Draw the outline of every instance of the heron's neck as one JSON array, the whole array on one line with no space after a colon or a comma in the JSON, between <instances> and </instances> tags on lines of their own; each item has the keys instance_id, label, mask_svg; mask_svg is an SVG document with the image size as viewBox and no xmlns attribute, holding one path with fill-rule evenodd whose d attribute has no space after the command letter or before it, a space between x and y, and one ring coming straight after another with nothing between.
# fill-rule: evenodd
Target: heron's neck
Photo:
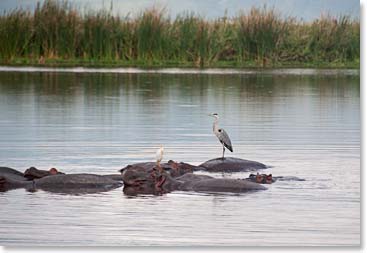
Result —
<instances>
[{"instance_id":1,"label":"heron's neck","mask_svg":"<svg viewBox=\"0 0 367 253\"><path fill-rule=\"evenodd\" d=\"M213 125L213 132L216 132L218 129L218 118L215 118Z\"/></svg>"}]
</instances>

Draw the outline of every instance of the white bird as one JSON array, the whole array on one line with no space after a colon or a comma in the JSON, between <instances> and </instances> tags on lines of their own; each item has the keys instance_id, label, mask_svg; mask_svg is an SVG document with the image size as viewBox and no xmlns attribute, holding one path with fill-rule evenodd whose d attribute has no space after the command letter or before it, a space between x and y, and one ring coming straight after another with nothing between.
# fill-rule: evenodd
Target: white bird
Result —
<instances>
[{"instance_id":1,"label":"white bird","mask_svg":"<svg viewBox=\"0 0 367 253\"><path fill-rule=\"evenodd\" d=\"M162 145L160 145L160 147L156 152L156 163L158 167L159 168L161 169L160 161L161 162L163 158L164 149Z\"/></svg>"},{"instance_id":2,"label":"white bird","mask_svg":"<svg viewBox=\"0 0 367 253\"><path fill-rule=\"evenodd\" d=\"M218 128L218 123L219 117L217 113L209 114L209 116L211 116L215 118L215 120L213 124L213 131L221 143L223 147L223 151L222 158L223 160L224 158L225 147L232 152L233 152L233 148L231 142L231 141L228 135L223 128Z\"/></svg>"}]
</instances>

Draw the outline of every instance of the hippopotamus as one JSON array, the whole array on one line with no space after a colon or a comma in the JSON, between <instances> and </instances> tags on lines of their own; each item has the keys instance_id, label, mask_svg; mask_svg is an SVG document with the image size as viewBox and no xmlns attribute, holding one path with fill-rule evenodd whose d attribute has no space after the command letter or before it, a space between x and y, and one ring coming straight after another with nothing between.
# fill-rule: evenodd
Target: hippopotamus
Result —
<instances>
[{"instance_id":1,"label":"hippopotamus","mask_svg":"<svg viewBox=\"0 0 367 253\"><path fill-rule=\"evenodd\" d=\"M14 169L7 167L0 167L0 191L5 191L17 188L20 188L29 184L28 183L27 177L26 179L22 173Z\"/></svg>"},{"instance_id":2,"label":"hippopotamus","mask_svg":"<svg viewBox=\"0 0 367 253\"><path fill-rule=\"evenodd\" d=\"M183 175L187 173L191 173L196 170L199 170L198 166L195 166L187 163L181 162L176 162L170 159L167 163L163 163L159 165L160 169L167 172L168 173L173 177L177 177ZM120 172L121 172L126 169L133 168L142 168L146 170L150 170L153 168L157 167L157 164L153 162L141 162L143 163L138 163L130 165L128 165L120 170Z\"/></svg>"},{"instance_id":3,"label":"hippopotamus","mask_svg":"<svg viewBox=\"0 0 367 253\"><path fill-rule=\"evenodd\" d=\"M45 171L39 170L33 167L29 169L24 174L11 168L5 167L0 167L0 190L5 191L18 188L24 188L30 191L35 191L39 189L51 192L64 193L73 193L77 194L82 193L94 193L108 191L122 186L121 177L120 175L100 175L81 173L83 174L67 174L59 173L52 169L47 174ZM33 179L28 179L31 173ZM28 175L28 178L25 176Z\"/></svg>"},{"instance_id":4,"label":"hippopotamus","mask_svg":"<svg viewBox=\"0 0 367 253\"><path fill-rule=\"evenodd\" d=\"M267 188L257 183L246 180L220 178L216 178L206 175L199 175L189 172L177 177L172 176L170 172L163 169L163 171L157 168L154 163L149 166L145 162L144 166L138 165L140 166L130 165L120 170L124 184L124 193L128 195L145 194L159 194L166 193L177 190L184 191L209 192L225 192L240 193L261 190L266 190Z\"/></svg>"},{"instance_id":5,"label":"hippopotamus","mask_svg":"<svg viewBox=\"0 0 367 253\"><path fill-rule=\"evenodd\" d=\"M298 177L292 176L277 176L275 177L271 175L273 174L261 174L257 173L256 175L254 174L250 174L249 177L245 179L250 181L262 184L271 184L277 181L305 181L307 180Z\"/></svg>"},{"instance_id":6,"label":"hippopotamus","mask_svg":"<svg viewBox=\"0 0 367 253\"><path fill-rule=\"evenodd\" d=\"M50 170L39 170L33 167L30 168L23 173L11 168L4 167L0 167L0 191L10 190L16 188L24 188L31 191L34 191L39 189L52 192L69 193L87 193L108 191L122 186L122 180L124 183L124 193L129 194L141 193L158 194L178 190L184 191L213 192L245 192L259 190L265 190L266 188L259 184L259 180L252 182L248 180L216 178L206 175L198 175L193 173L197 171L220 172L252 171L267 168L267 166L257 162L230 157L223 158L218 158L210 160L198 166L195 166L187 163L170 161L158 165L152 162L139 163L127 166L120 170L121 174L100 175L90 174L65 174L52 167Z\"/></svg>"},{"instance_id":7,"label":"hippopotamus","mask_svg":"<svg viewBox=\"0 0 367 253\"><path fill-rule=\"evenodd\" d=\"M202 170L210 172L247 172L256 171L269 168L265 165L259 162L242 159L233 157L224 157L226 158L219 157L221 158L217 158L209 160L196 167L195 170Z\"/></svg>"},{"instance_id":8,"label":"hippopotamus","mask_svg":"<svg viewBox=\"0 0 367 253\"><path fill-rule=\"evenodd\" d=\"M25 171L23 176L30 180L42 178L46 176L52 175L63 174L65 173L60 172L55 168L51 168L51 169L47 171L45 170L40 170L34 167L31 167Z\"/></svg>"},{"instance_id":9,"label":"hippopotamus","mask_svg":"<svg viewBox=\"0 0 367 253\"><path fill-rule=\"evenodd\" d=\"M247 180L258 183L265 184L270 184L274 182L275 182L275 178L271 175L273 174L266 175L268 174L261 174L257 173L256 175L254 174L250 174L248 178L245 179Z\"/></svg>"},{"instance_id":10,"label":"hippopotamus","mask_svg":"<svg viewBox=\"0 0 367 253\"><path fill-rule=\"evenodd\" d=\"M169 173L172 177L176 177L187 173L191 173L196 171L217 172L247 172L256 171L269 168L267 166L258 162L237 158L231 157L227 157L223 158L221 157L219 158L211 159L197 166L186 163L180 162L175 162L172 160L170 160L166 163L160 164L161 169L162 169ZM150 169L156 166L157 164L153 162L141 162L143 163L138 163L124 167L122 170L133 167L141 167L146 169Z\"/></svg>"}]
</instances>

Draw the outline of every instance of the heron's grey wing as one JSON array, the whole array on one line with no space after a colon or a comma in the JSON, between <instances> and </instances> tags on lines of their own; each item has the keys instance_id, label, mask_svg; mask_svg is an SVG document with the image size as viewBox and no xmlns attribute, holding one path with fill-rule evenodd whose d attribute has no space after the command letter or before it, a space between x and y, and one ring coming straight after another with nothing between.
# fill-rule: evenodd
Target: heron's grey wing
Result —
<instances>
[{"instance_id":1,"label":"heron's grey wing","mask_svg":"<svg viewBox=\"0 0 367 253\"><path fill-rule=\"evenodd\" d=\"M225 131L224 129L218 129L219 135L218 133L218 137L221 143L223 143L226 148L232 152L233 152L233 150L232 146L231 141L228 135Z\"/></svg>"}]
</instances>

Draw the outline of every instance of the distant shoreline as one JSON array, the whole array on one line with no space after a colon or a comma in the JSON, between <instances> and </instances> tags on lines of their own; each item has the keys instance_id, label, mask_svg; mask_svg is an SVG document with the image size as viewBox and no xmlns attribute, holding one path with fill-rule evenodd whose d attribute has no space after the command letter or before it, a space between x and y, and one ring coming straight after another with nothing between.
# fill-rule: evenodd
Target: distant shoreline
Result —
<instances>
[{"instance_id":1,"label":"distant shoreline","mask_svg":"<svg viewBox=\"0 0 367 253\"><path fill-rule=\"evenodd\" d=\"M360 62L304 62L282 62L274 63L263 66L253 61L245 62L226 61L218 62L203 67L199 67L192 62L150 62L136 61L130 62L115 60L108 61L100 60L89 60L75 59L71 60L65 59L46 59L41 64L39 60L23 58L18 58L11 60L0 60L0 66L21 67L53 67L57 68L74 67L99 68L141 68L145 69L154 68L191 68L200 70L201 69L215 68L226 69L265 69L288 68L292 69L297 68L330 69L360 69Z\"/></svg>"},{"instance_id":2,"label":"distant shoreline","mask_svg":"<svg viewBox=\"0 0 367 253\"><path fill-rule=\"evenodd\" d=\"M217 68L175 68L171 67L167 68L148 68L126 67L117 67L109 68L105 67L101 68L85 67L69 67L21 66L0 66L0 73L14 72L27 73L67 73L90 74L157 74L180 75L257 75L286 76L335 76L342 75L360 77L360 73L359 69L333 68L286 68Z\"/></svg>"}]
</instances>

